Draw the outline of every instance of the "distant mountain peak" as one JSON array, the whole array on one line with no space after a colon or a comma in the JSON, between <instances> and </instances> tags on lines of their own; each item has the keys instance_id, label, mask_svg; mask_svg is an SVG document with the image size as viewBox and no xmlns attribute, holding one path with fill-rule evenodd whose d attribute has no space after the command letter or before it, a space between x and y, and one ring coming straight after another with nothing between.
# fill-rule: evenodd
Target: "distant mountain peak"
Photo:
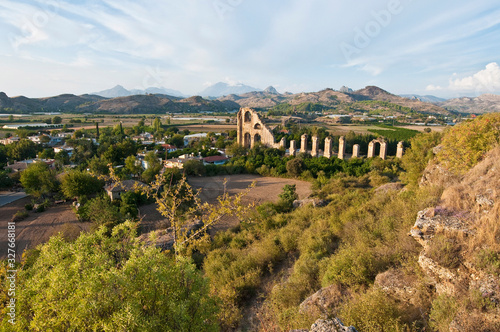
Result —
<instances>
[{"instance_id":1,"label":"distant mountain peak","mask_svg":"<svg viewBox=\"0 0 500 332\"><path fill-rule=\"evenodd\" d=\"M354 92L353 89L350 88L346 86L342 86L339 90L340 92L345 93L352 93Z\"/></svg>"},{"instance_id":2,"label":"distant mountain peak","mask_svg":"<svg viewBox=\"0 0 500 332\"><path fill-rule=\"evenodd\" d=\"M277 90L272 86L268 86L264 91L265 93L270 94L279 94Z\"/></svg>"},{"instance_id":3,"label":"distant mountain peak","mask_svg":"<svg viewBox=\"0 0 500 332\"><path fill-rule=\"evenodd\" d=\"M248 86L242 83L237 83L231 84L223 82L218 82L208 87L198 94L205 97L220 97L229 95L234 94L238 95L250 92L259 91L263 90L255 88L254 87Z\"/></svg>"}]
</instances>

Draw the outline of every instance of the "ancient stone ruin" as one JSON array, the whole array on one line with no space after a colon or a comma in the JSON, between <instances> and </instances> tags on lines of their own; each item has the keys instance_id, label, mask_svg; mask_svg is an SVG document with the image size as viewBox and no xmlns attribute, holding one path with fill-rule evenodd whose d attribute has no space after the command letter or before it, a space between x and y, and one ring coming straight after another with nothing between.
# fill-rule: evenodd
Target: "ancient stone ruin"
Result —
<instances>
[{"instance_id":1,"label":"ancient stone ruin","mask_svg":"<svg viewBox=\"0 0 500 332\"><path fill-rule=\"evenodd\" d=\"M237 115L237 141L239 145L248 148L254 147L257 142L269 147L287 149L286 139L283 137L279 143L275 143L275 138L272 132L264 123L257 112L250 108L241 108ZM300 147L297 147L295 140L290 140L289 155L294 156L298 153L308 153L314 157L318 157L323 156L330 159L333 155L332 139L328 136L324 142L324 150L321 155L319 148L319 140L317 136L312 136L312 150L307 150L308 135L304 133L301 137ZM375 148L378 143L380 146L379 158L386 159L387 155L387 143L381 137L370 142L368 148L367 157L371 158L375 157ZM346 144L344 136L339 137L339 147L337 157L340 159L346 159ZM404 150L403 142L398 142L397 149L396 158L402 158ZM351 157L356 158L360 157L360 146L356 143L353 147Z\"/></svg>"}]
</instances>

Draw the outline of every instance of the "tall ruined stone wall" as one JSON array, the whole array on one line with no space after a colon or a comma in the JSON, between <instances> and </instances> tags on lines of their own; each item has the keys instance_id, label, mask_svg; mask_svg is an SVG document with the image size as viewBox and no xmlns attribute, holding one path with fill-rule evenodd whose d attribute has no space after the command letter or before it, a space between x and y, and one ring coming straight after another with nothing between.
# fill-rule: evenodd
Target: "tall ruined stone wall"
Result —
<instances>
[{"instance_id":1,"label":"tall ruined stone wall","mask_svg":"<svg viewBox=\"0 0 500 332\"><path fill-rule=\"evenodd\" d=\"M270 129L265 125L257 112L250 108L241 108L237 115L237 143L248 148L252 148L257 142L261 142L265 146L276 148L280 148L280 143L276 143L274 136Z\"/></svg>"}]
</instances>

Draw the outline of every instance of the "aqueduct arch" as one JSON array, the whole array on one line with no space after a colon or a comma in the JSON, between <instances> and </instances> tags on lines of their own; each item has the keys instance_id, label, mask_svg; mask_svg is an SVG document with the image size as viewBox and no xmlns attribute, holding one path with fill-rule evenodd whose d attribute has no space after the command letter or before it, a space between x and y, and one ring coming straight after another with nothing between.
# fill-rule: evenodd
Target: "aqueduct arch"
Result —
<instances>
[{"instance_id":1,"label":"aqueduct arch","mask_svg":"<svg viewBox=\"0 0 500 332\"><path fill-rule=\"evenodd\" d=\"M371 158L374 157L375 149L376 144L379 143L380 145L380 152L379 156L380 158L385 160L387 155L387 143L382 139L377 139L371 141L368 146L368 153L367 158Z\"/></svg>"},{"instance_id":2,"label":"aqueduct arch","mask_svg":"<svg viewBox=\"0 0 500 332\"><path fill-rule=\"evenodd\" d=\"M237 115L237 122L238 126L237 131L237 143L245 147L252 148L257 142L261 142L264 145L271 147L278 148L285 143L283 139L281 143L275 143L275 139L270 129L265 125L257 112L250 108L241 108Z\"/></svg>"}]
</instances>

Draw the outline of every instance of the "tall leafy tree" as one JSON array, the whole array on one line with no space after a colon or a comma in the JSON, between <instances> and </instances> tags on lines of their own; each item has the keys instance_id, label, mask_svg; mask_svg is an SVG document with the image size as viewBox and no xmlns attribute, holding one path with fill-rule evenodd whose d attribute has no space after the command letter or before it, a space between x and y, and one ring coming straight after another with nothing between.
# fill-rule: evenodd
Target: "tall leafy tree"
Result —
<instances>
[{"instance_id":1,"label":"tall leafy tree","mask_svg":"<svg viewBox=\"0 0 500 332\"><path fill-rule=\"evenodd\" d=\"M31 194L37 197L39 197L55 191L57 188L57 181L55 176L55 172L48 167L48 165L42 162L38 162L30 165L26 170L22 171L20 178L20 182L25 189L27 193Z\"/></svg>"},{"instance_id":2,"label":"tall leafy tree","mask_svg":"<svg viewBox=\"0 0 500 332\"><path fill-rule=\"evenodd\" d=\"M36 157L37 147L35 143L27 139L22 139L15 143L10 144L6 147L8 148L7 153L8 157L14 160L18 161Z\"/></svg>"},{"instance_id":3,"label":"tall leafy tree","mask_svg":"<svg viewBox=\"0 0 500 332\"><path fill-rule=\"evenodd\" d=\"M102 181L88 173L76 170L73 170L64 175L61 182L61 190L66 197L71 198L77 197L85 195L86 196L94 194L102 190L104 183Z\"/></svg>"},{"instance_id":4,"label":"tall leafy tree","mask_svg":"<svg viewBox=\"0 0 500 332\"><path fill-rule=\"evenodd\" d=\"M190 262L184 259L174 259L152 246L141 245L135 238L135 224L127 222L114 228L110 237L106 235L107 231L104 227L93 233L85 233L73 242L67 242L60 236L53 237L26 260L18 275L17 311L18 317L15 325L11 325L5 318L0 324L0 330L21 331L218 331L216 301L209 296L209 290L207 282ZM3 308L4 316L7 308Z\"/></svg>"}]
</instances>

